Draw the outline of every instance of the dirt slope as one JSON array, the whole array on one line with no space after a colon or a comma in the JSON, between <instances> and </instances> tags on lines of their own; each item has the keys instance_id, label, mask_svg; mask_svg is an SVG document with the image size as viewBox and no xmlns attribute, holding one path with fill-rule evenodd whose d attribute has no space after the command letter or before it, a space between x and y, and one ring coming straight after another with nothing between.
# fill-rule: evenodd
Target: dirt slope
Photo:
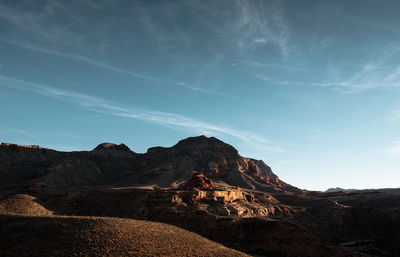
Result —
<instances>
[{"instance_id":1,"label":"dirt slope","mask_svg":"<svg viewBox=\"0 0 400 257\"><path fill-rule=\"evenodd\" d=\"M248 256L240 252L225 247L202 237L194 233L173 226L160 223L117 218L51 216L47 217L29 216L5 216L0 216L0 256L205 256Z\"/></svg>"},{"instance_id":2,"label":"dirt slope","mask_svg":"<svg viewBox=\"0 0 400 257\"><path fill-rule=\"evenodd\" d=\"M45 216L52 215L52 212L48 210L40 204L36 202L36 198L30 195L24 194L17 194L9 197L5 197L0 200L0 214L21 214L35 216Z\"/></svg>"}]
</instances>

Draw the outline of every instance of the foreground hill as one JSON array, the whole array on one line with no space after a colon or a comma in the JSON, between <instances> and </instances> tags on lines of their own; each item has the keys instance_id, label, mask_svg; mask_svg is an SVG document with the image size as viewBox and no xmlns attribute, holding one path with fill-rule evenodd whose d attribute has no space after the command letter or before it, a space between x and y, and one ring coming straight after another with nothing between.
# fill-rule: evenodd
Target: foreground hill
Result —
<instances>
[{"instance_id":1,"label":"foreground hill","mask_svg":"<svg viewBox=\"0 0 400 257\"><path fill-rule=\"evenodd\" d=\"M0 216L0 256L195 256L212 257L249 256L240 252L225 247L202 237L194 233L166 224L128 219L92 217L71 217L54 216L50 217L16 216Z\"/></svg>"}]
</instances>

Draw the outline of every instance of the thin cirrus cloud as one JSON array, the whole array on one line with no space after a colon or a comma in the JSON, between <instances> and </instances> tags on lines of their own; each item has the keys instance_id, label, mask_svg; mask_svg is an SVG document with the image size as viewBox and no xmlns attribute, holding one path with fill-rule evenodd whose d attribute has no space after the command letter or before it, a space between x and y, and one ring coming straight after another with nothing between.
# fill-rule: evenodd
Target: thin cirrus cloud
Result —
<instances>
[{"instance_id":1,"label":"thin cirrus cloud","mask_svg":"<svg viewBox=\"0 0 400 257\"><path fill-rule=\"evenodd\" d=\"M3 39L0 39L0 41L8 44L44 54L57 56L74 60L82 62L101 68L111 71L132 76L136 78L155 83L159 85L166 85L169 83L175 86L183 87L187 89L205 94L210 94L225 97L232 98L232 97L222 92L211 90L204 89L199 87L192 86L184 82L171 81L167 79L164 79L153 76L149 76L145 75L108 64L94 59L79 55L55 50L35 45L25 42L12 41ZM1 70L1 64L0 67Z\"/></svg>"},{"instance_id":2,"label":"thin cirrus cloud","mask_svg":"<svg viewBox=\"0 0 400 257\"><path fill-rule=\"evenodd\" d=\"M279 2L274 3L269 6L260 5L260 6L249 4L249 1L238 1L237 5L240 6L239 11L239 18L236 24L236 30L241 32L239 36L241 39L244 33L246 39L247 36L248 44L261 44L263 45L269 43L277 45L283 57L287 57L289 53L288 46L288 26L282 14L282 8L279 4Z\"/></svg>"},{"instance_id":3,"label":"thin cirrus cloud","mask_svg":"<svg viewBox=\"0 0 400 257\"><path fill-rule=\"evenodd\" d=\"M205 20L203 16L198 18L197 22L203 23L208 27L208 31L213 37L225 42L221 45L234 45L234 52L245 54L258 48L273 45L278 49L282 56L287 57L289 52L288 43L289 28L283 14L281 5L279 1L264 2L259 0L253 2L238 0L231 4L219 3L206 4L195 1L177 5L183 7L189 7L195 14L199 10L211 18ZM0 41L40 53L67 58L78 61L111 71L151 82L160 86L166 86L181 87L194 92L231 98L227 93L208 89L198 85L190 85L194 82L184 83L180 82L145 74L107 63L97 59L69 52L60 51L58 47L50 46L56 44L77 47L85 44L85 38L74 30L67 24L63 24L48 22L54 18L55 11L63 15L67 15L69 20L77 20L70 8L59 1L51 1L45 4L51 12L45 11L39 14L34 10L9 8L0 4L0 18L10 24L16 31L21 30L28 36L23 39L17 39L13 36L7 39L3 37ZM168 27L151 17L147 9L140 10L134 15L148 32L158 37L166 38L169 44L176 45L183 42L189 46L193 43L188 36L179 29L175 29L172 39ZM226 7L227 16L222 17L209 11L218 7ZM165 40L161 40L159 44L166 44ZM173 11L172 16L179 15ZM50 45L46 48L40 45ZM211 67L208 61L206 66Z\"/></svg>"},{"instance_id":4,"label":"thin cirrus cloud","mask_svg":"<svg viewBox=\"0 0 400 257\"><path fill-rule=\"evenodd\" d=\"M390 116L390 120L393 121L399 121L400 119L400 109L396 110L395 110L391 112Z\"/></svg>"},{"instance_id":5,"label":"thin cirrus cloud","mask_svg":"<svg viewBox=\"0 0 400 257\"><path fill-rule=\"evenodd\" d=\"M43 85L20 80L6 76L0 75L0 85L13 89L22 90L78 105L88 110L99 113L139 120L152 123L157 124L175 129L183 129L186 131L206 134L209 135L222 135L238 139L261 150L276 152L283 152L283 149L274 142L266 139L252 132L234 129L227 127L213 125L209 123L173 113L164 112L128 107L122 106L102 99L77 92L58 89Z\"/></svg>"},{"instance_id":6,"label":"thin cirrus cloud","mask_svg":"<svg viewBox=\"0 0 400 257\"><path fill-rule=\"evenodd\" d=\"M392 156L400 157L400 141L395 141L397 142L394 142L393 146L388 149L389 155Z\"/></svg>"},{"instance_id":7,"label":"thin cirrus cloud","mask_svg":"<svg viewBox=\"0 0 400 257\"><path fill-rule=\"evenodd\" d=\"M336 82L307 82L287 80L275 80L265 76L260 75L256 75L256 78L266 82L271 85L284 86L303 86L316 87L333 88L337 89L341 92L346 94L357 93L368 89L377 88L387 88L391 87L393 88L400 87L400 83L396 81L378 82L380 81L372 80L355 81L353 82L348 80Z\"/></svg>"},{"instance_id":8,"label":"thin cirrus cloud","mask_svg":"<svg viewBox=\"0 0 400 257\"><path fill-rule=\"evenodd\" d=\"M149 76L144 75L124 69L110 65L106 63L89 58L83 56L70 53L62 52L51 49L38 46L25 42L21 42L5 40L3 39L2 41L9 44L27 49L33 51L50 55L54 55L75 60L96 66L101 68L120 73L125 74L141 79L153 82L160 82L160 78Z\"/></svg>"},{"instance_id":9,"label":"thin cirrus cloud","mask_svg":"<svg viewBox=\"0 0 400 257\"><path fill-rule=\"evenodd\" d=\"M288 24L283 14L283 8L280 1L253 1L238 0L229 2L221 1L187 1L186 4L190 9L194 10L193 15L199 22L207 27L209 32L213 34L213 38L219 40L219 44L225 47L220 51L224 51L228 48L233 49L235 54L247 56L249 52L264 47L268 47L272 44L278 50L282 57L287 58L291 50L288 43L290 31ZM224 10L222 13L214 10Z\"/></svg>"},{"instance_id":10,"label":"thin cirrus cloud","mask_svg":"<svg viewBox=\"0 0 400 257\"><path fill-rule=\"evenodd\" d=\"M13 134L17 134L25 137L26 138L35 140L39 139L38 137L25 130L20 129L10 128L0 127L0 133L4 135Z\"/></svg>"},{"instance_id":11,"label":"thin cirrus cloud","mask_svg":"<svg viewBox=\"0 0 400 257\"><path fill-rule=\"evenodd\" d=\"M279 80L260 74L256 74L255 77L271 85L286 86L302 86L334 88L339 89L344 93L356 93L365 90L375 88L395 88L400 87L400 66L390 65L393 60L399 56L400 52L400 47L391 45L384 47L378 57L372 58L364 64L360 65L356 71L350 77L344 78L337 76L334 81L314 82L309 82L293 80Z\"/></svg>"},{"instance_id":12,"label":"thin cirrus cloud","mask_svg":"<svg viewBox=\"0 0 400 257\"><path fill-rule=\"evenodd\" d=\"M230 36L236 40L239 46L246 46L255 47L269 43L276 45L281 52L282 56L287 57L289 53L288 44L288 37L289 31L288 26L283 16L279 2L273 2L269 5L264 5L263 1L258 4L250 4L249 1L237 1L236 5L237 7L237 18L233 26L233 32Z\"/></svg>"},{"instance_id":13,"label":"thin cirrus cloud","mask_svg":"<svg viewBox=\"0 0 400 257\"><path fill-rule=\"evenodd\" d=\"M53 15L52 10L57 9L68 14L71 21L76 22L73 18L72 13L68 11L62 3L58 1L53 1L46 4L47 8L39 12L33 11L31 6L27 3L23 3L21 8L11 8L3 4L0 4L0 20L7 22L12 29L13 32L19 31L23 32L25 36L30 36L37 40L43 40L47 42L57 43L64 42L72 42L76 43L81 41L83 37L68 29L68 25L62 26L54 22L48 22L48 18Z\"/></svg>"}]
</instances>

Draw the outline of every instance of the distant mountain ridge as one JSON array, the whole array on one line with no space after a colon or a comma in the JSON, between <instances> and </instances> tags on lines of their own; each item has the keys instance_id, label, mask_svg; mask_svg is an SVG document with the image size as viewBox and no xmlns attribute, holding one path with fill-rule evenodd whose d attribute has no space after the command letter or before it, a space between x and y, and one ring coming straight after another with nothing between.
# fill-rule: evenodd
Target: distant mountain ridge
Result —
<instances>
[{"instance_id":1,"label":"distant mountain ridge","mask_svg":"<svg viewBox=\"0 0 400 257\"><path fill-rule=\"evenodd\" d=\"M213 137L199 136L182 140L172 147L157 147L149 148L147 152L143 154L136 153L123 144L103 143L99 145L91 151L69 152L61 152L37 146L22 146L4 143L0 144L0 186L5 186L34 183L41 183L50 186L122 186L145 185L176 186L191 178L193 171L203 172L206 176L211 178L217 183L264 191L287 190L297 190L297 189L280 180L270 167L260 160L242 157L235 148Z\"/></svg>"},{"instance_id":2,"label":"distant mountain ridge","mask_svg":"<svg viewBox=\"0 0 400 257\"><path fill-rule=\"evenodd\" d=\"M330 188L323 192L329 193L338 192L348 192L357 191L357 189L345 189L338 187L334 187L336 188Z\"/></svg>"}]
</instances>

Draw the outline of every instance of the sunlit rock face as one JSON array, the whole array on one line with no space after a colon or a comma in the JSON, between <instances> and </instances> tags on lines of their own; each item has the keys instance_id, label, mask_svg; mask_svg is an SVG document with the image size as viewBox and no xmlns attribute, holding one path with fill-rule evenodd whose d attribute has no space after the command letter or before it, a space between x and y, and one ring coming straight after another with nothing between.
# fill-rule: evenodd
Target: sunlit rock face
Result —
<instances>
[{"instance_id":1,"label":"sunlit rock face","mask_svg":"<svg viewBox=\"0 0 400 257\"><path fill-rule=\"evenodd\" d=\"M183 188L193 188L199 190L212 190L217 188L217 187L213 182L213 181L205 176L204 175L203 173L194 172L191 179L185 183L183 184Z\"/></svg>"},{"instance_id":2,"label":"sunlit rock face","mask_svg":"<svg viewBox=\"0 0 400 257\"><path fill-rule=\"evenodd\" d=\"M15 149L19 148L36 149L43 149L43 148L37 145L20 145L16 144L4 143L0 142L0 146L9 147Z\"/></svg>"}]
</instances>

